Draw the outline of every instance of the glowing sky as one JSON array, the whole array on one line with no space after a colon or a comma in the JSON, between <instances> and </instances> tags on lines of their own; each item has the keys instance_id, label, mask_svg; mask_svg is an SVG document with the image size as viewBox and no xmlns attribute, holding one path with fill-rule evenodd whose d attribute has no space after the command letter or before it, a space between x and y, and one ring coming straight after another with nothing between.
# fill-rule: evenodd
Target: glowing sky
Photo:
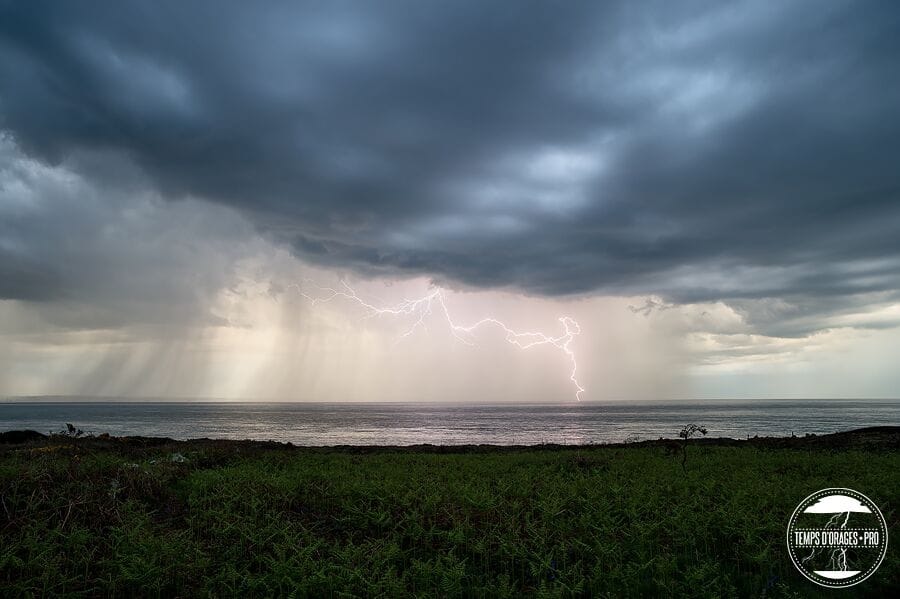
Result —
<instances>
[{"instance_id":1,"label":"glowing sky","mask_svg":"<svg viewBox=\"0 0 900 599\"><path fill-rule=\"evenodd\" d=\"M572 401L567 356L551 346L517 350L497 330L479 332L474 348L457 341L437 317L408 337L409 318L371 317L351 301L312 305L295 286L308 278L325 287L347 281L367 300L385 306L444 287L448 306L463 324L492 316L515 328L559 336L561 315L575 318L583 331L572 342L586 399L697 397L896 397L900 382L900 168L900 11L894 2L524 2L429 2L400 0L375 3L85 2L67 4L5 3L0 7L0 396L66 395L371 401L375 400Z\"/></svg>"}]
</instances>

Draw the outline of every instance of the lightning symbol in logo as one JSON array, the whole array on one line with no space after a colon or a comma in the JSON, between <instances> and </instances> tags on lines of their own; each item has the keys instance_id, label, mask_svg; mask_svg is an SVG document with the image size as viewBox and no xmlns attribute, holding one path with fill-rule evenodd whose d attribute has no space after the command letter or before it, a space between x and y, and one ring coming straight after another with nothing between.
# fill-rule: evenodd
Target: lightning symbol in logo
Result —
<instances>
[{"instance_id":1,"label":"lightning symbol in logo","mask_svg":"<svg viewBox=\"0 0 900 599\"><path fill-rule=\"evenodd\" d=\"M458 340L467 345L474 346L473 337L478 329L491 326L499 329L504 333L506 341L522 350L549 345L558 349L564 353L571 364L570 379L575 388L575 398L580 401L585 390L577 379L577 362L575 354L571 347L574 337L581 333L581 326L570 316L563 316L558 319L563 327L563 333L557 336L551 336L541 332L529 331L520 332L512 329L502 322L494 318L487 317L465 326L456 323L453 319L446 303L444 290L440 286L419 299L404 300L392 306L379 307L361 298L352 287L342 280L340 289L318 286L306 281L320 292L322 296L312 296L303 291L299 285L293 284L289 286L296 288L300 295L310 301L313 306L339 299L343 299L359 305L365 310L367 317L390 316L414 318L413 324L402 334L401 338L411 335L419 328L426 328L425 319L436 312L444 318L452 335Z\"/></svg>"}]
</instances>

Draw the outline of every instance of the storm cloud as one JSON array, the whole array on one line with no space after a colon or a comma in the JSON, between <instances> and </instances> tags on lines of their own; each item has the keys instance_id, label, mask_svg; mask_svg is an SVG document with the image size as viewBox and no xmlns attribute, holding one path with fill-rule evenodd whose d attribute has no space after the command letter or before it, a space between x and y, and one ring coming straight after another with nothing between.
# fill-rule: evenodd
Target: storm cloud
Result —
<instances>
[{"instance_id":1,"label":"storm cloud","mask_svg":"<svg viewBox=\"0 0 900 599\"><path fill-rule=\"evenodd\" d=\"M0 11L0 125L23 153L48 165L65 164L103 190L134 168L145 191L174 202L187 198L229 206L306 262L376 275L427 276L448 285L513 289L536 295L652 294L676 303L729 301L774 333L802 335L823 325L770 313L779 300L809 316L849 312L860 304L893 302L900 287L900 9L892 2L493 3L395 1L372 3L274 3L264 6L234 2L4 3ZM28 231L27 251L0 246L0 296L32 301L70 292L41 236L51 225Z\"/></svg>"}]
</instances>

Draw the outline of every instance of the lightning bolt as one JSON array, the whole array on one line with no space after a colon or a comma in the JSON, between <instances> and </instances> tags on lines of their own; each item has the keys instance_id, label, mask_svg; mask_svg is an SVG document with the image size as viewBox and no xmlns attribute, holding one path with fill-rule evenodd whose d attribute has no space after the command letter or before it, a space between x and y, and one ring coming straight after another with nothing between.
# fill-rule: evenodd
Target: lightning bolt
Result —
<instances>
[{"instance_id":1,"label":"lightning bolt","mask_svg":"<svg viewBox=\"0 0 900 599\"><path fill-rule=\"evenodd\" d=\"M400 337L406 338L420 328L427 330L425 322L428 316L437 313L444 318L452 335L461 342L470 346L476 345L472 339L478 329L490 326L498 328L504 333L506 341L519 348L525 350L535 347L549 345L560 350L565 354L571 365L569 378L575 389L575 398L580 401L585 390L576 377L578 367L575 354L571 347L574 337L581 333L581 327L572 317L564 316L557 318L563 327L563 333L557 336L551 336L541 332L529 331L520 332L510 328L501 321L491 317L487 317L468 325L457 324L452 317L446 302L444 290L440 286L419 299L406 299L392 306L379 307L360 297L352 287L342 280L340 289L319 286L305 281L324 295L312 296L308 294L297 284L289 284L314 306L338 299L343 299L357 304L365 310L367 317L392 316L414 318L412 325Z\"/></svg>"},{"instance_id":2,"label":"lightning bolt","mask_svg":"<svg viewBox=\"0 0 900 599\"><path fill-rule=\"evenodd\" d=\"M829 566L831 570L838 571L845 571L848 569L847 552L847 548L834 548L831 553ZM839 528L842 529L846 528L850 515L850 511L835 513L822 528L827 529ZM800 563L804 563L815 556L818 550L817 548L813 548L808 556L806 556ZM843 517L843 522L839 524L841 517Z\"/></svg>"},{"instance_id":3,"label":"lightning bolt","mask_svg":"<svg viewBox=\"0 0 900 599\"><path fill-rule=\"evenodd\" d=\"M833 550L831 557L831 568L834 570L841 570L843 571L847 570L847 548L837 548ZM840 526L843 530L847 525L850 515L849 510L845 515L844 519ZM836 514L837 515L831 519L836 521L840 519L841 514Z\"/></svg>"}]
</instances>

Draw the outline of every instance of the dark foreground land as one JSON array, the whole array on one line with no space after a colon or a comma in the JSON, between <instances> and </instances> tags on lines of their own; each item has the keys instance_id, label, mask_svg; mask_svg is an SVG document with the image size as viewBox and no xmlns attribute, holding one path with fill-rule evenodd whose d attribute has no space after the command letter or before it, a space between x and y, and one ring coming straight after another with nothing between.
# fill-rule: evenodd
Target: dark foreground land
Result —
<instances>
[{"instance_id":1,"label":"dark foreground land","mask_svg":"<svg viewBox=\"0 0 900 599\"><path fill-rule=\"evenodd\" d=\"M807 597L830 593L843 596L895 596L900 584L900 552L892 545L879 571L858 586L839 591L825 590L802 578L789 561L784 542L787 519L802 498L824 487L851 487L873 498L888 520L890 535L898 539L900 491L900 428L880 428L817 437L690 442L684 470L677 445L665 441L611 446L502 448L301 448L271 443L89 437L0 435L0 596L77 595L100 596L475 596L703 596Z\"/></svg>"}]
</instances>

